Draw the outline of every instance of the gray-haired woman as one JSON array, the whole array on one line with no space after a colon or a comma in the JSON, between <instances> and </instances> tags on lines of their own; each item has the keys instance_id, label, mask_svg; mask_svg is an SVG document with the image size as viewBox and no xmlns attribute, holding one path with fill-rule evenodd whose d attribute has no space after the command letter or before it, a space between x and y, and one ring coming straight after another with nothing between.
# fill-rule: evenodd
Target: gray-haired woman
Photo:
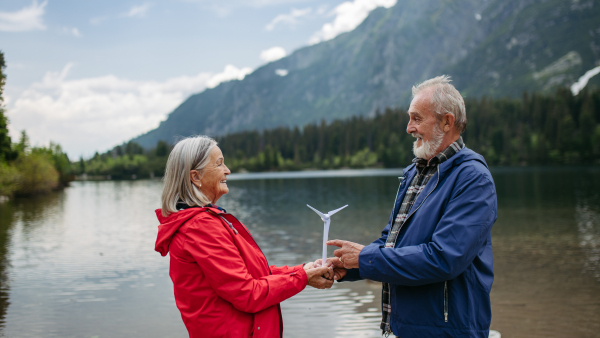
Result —
<instances>
[{"instance_id":1,"label":"gray-haired woman","mask_svg":"<svg viewBox=\"0 0 600 338\"><path fill-rule=\"evenodd\" d=\"M283 328L279 303L303 290L307 284L317 288L329 288L332 284L333 270L327 267L313 267L313 263L289 267L268 266L266 258L246 227L233 216L215 204L220 197L228 192L227 175L231 174L224 162L224 157L215 140L204 136L186 138L177 143L169 156L165 173L161 209L155 210L160 223L156 246L156 250L164 256L170 252L170 275L174 285L176 303L191 337L246 337L253 336L274 337L282 335Z\"/></svg>"}]
</instances>

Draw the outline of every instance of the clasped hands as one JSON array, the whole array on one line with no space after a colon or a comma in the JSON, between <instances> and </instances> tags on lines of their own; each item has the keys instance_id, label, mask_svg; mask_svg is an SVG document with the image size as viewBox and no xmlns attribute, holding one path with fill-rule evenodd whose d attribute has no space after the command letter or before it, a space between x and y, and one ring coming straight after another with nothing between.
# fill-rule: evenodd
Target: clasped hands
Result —
<instances>
[{"instance_id":1,"label":"clasped hands","mask_svg":"<svg viewBox=\"0 0 600 338\"><path fill-rule=\"evenodd\" d=\"M306 271L308 279L308 285L320 289L330 288L335 280L339 280L345 277L347 269L359 268L359 255L364 246L357 243L341 240L332 240L326 242L327 245L340 247L333 252L335 257L329 258L328 257L324 265L321 259L305 264L303 269Z\"/></svg>"}]
</instances>

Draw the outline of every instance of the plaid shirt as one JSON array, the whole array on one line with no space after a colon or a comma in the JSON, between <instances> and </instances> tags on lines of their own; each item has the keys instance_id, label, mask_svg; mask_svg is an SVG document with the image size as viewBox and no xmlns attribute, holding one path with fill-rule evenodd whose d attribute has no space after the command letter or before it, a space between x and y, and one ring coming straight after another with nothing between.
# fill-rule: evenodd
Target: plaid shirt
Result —
<instances>
[{"instance_id":1,"label":"plaid shirt","mask_svg":"<svg viewBox=\"0 0 600 338\"><path fill-rule=\"evenodd\" d=\"M414 178L409 186L404 198L392 225L385 244L385 248L394 248L396 244L399 234L403 227L403 224L410 215L410 211L416 199L435 173L437 173L437 166L451 157L459 151L465 146L461 136L453 143L444 150L428 161L420 158L416 158L412 161L417 165L418 173ZM390 319L391 315L390 288L390 283L383 283L382 298L382 322L380 327L386 336L391 333Z\"/></svg>"}]
</instances>

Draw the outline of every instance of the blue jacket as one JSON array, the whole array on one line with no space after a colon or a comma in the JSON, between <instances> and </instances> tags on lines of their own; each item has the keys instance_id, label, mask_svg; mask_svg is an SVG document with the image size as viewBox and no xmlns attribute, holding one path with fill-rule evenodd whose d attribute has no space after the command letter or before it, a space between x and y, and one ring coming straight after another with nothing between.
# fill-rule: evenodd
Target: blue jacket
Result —
<instances>
[{"instance_id":1,"label":"blue jacket","mask_svg":"<svg viewBox=\"0 0 600 338\"><path fill-rule=\"evenodd\" d=\"M414 164L404 169L404 179L400 184L393 211L381 237L363 249L359 257L359 269L349 269L344 281L367 279L391 283L391 326L394 334L402 338L421 337L488 337L491 318L490 293L494 276L493 269L491 229L497 217L497 203L494 182L483 157L468 148L464 148L439 166L438 170L417 198L398 237L395 248L384 248L388 233L409 185L417 171Z\"/></svg>"}]
</instances>

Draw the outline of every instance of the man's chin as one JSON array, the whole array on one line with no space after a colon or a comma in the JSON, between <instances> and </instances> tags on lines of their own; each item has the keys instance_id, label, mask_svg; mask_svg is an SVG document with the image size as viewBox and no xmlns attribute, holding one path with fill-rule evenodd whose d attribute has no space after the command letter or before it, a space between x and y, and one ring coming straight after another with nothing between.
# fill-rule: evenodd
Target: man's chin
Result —
<instances>
[{"instance_id":1,"label":"man's chin","mask_svg":"<svg viewBox=\"0 0 600 338\"><path fill-rule=\"evenodd\" d=\"M428 156L430 155L426 153L425 145L417 146L417 142L419 141L415 141L413 145L413 154L418 158L427 159L434 156Z\"/></svg>"}]
</instances>

